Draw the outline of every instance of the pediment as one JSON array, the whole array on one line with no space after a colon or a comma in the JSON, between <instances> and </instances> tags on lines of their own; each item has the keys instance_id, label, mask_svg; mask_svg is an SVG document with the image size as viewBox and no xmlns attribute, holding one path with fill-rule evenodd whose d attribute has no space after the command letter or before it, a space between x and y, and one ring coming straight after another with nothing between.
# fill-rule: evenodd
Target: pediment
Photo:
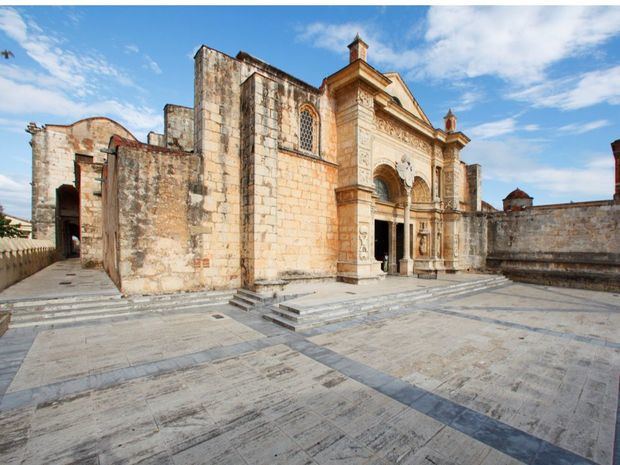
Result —
<instances>
[{"instance_id":1,"label":"pediment","mask_svg":"<svg viewBox=\"0 0 620 465\"><path fill-rule=\"evenodd\" d=\"M395 72L382 73L392 81L384 90L393 97L397 98L403 108L427 123L432 126L431 122L425 114L406 84L399 74Z\"/></svg>"}]
</instances>

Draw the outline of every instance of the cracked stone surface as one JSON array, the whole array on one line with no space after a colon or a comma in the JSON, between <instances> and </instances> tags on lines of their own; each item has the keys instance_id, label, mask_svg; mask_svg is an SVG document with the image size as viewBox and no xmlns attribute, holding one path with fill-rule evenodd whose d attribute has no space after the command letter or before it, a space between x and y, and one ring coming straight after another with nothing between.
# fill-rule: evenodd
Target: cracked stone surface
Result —
<instances>
[{"instance_id":1,"label":"cracked stone surface","mask_svg":"<svg viewBox=\"0 0 620 465\"><path fill-rule=\"evenodd\" d=\"M0 464L78 463L83 464L151 463L156 464L358 464L493 465L584 463L613 464L620 367L619 306L614 295L521 285L514 285L397 314L313 332L311 338L281 329L252 314L228 307L123 321L89 322L64 328L12 329L0 340L0 376L11 377L0 407ZM224 319L211 318L218 311Z\"/></svg>"}]
</instances>

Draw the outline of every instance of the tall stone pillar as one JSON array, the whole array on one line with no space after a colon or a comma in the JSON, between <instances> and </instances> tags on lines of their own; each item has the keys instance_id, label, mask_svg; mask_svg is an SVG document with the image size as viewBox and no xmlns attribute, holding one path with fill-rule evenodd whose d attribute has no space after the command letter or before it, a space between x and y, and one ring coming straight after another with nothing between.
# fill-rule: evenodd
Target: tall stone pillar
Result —
<instances>
[{"instance_id":1,"label":"tall stone pillar","mask_svg":"<svg viewBox=\"0 0 620 465\"><path fill-rule=\"evenodd\" d=\"M277 173L278 109L277 100L277 82L255 72L242 84L241 95L242 118L241 123L241 198L242 222L241 269L243 286L259 292L276 288L281 284L277 280L277 207L276 203Z\"/></svg>"},{"instance_id":2,"label":"tall stone pillar","mask_svg":"<svg viewBox=\"0 0 620 465\"><path fill-rule=\"evenodd\" d=\"M402 259L400 261L400 274L402 275L409 276L413 274L413 260L411 259L410 246L410 218L411 196L411 189L413 185L414 175L414 170L409 155L404 155L399 163L396 164L397 171L404 185L406 195L404 205L404 251Z\"/></svg>"},{"instance_id":3,"label":"tall stone pillar","mask_svg":"<svg viewBox=\"0 0 620 465\"><path fill-rule=\"evenodd\" d=\"M337 197L339 228L339 257L337 265L338 277L341 281L359 283L384 277L379 262L375 260L371 247L372 229L374 225L372 210L372 197L374 190L371 169L371 135L374 130L374 102L372 92L360 82L341 91L337 97L338 162L339 166Z\"/></svg>"},{"instance_id":4,"label":"tall stone pillar","mask_svg":"<svg viewBox=\"0 0 620 465\"><path fill-rule=\"evenodd\" d=\"M456 271L459 267L459 240L458 233L461 216L460 209L461 174L460 167L460 147L454 143L446 146L444 152L444 179L445 207L446 213L444 217L444 237L443 241L445 246L444 255L444 262L446 270L451 271Z\"/></svg>"},{"instance_id":5,"label":"tall stone pillar","mask_svg":"<svg viewBox=\"0 0 620 465\"><path fill-rule=\"evenodd\" d=\"M398 271L397 260L398 262L397 251L397 218L395 217L392 222L389 223L389 232L390 236L389 245L389 272L392 274L396 274Z\"/></svg>"},{"instance_id":6,"label":"tall stone pillar","mask_svg":"<svg viewBox=\"0 0 620 465\"><path fill-rule=\"evenodd\" d=\"M615 188L614 199L616 202L620 202L620 139L619 139L611 143L613 153L615 160Z\"/></svg>"}]
</instances>

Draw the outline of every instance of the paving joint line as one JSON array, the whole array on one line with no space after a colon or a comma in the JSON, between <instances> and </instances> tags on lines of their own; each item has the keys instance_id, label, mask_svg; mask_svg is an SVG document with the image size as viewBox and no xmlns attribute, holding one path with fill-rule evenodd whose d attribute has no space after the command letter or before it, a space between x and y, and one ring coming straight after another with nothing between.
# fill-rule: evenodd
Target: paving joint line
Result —
<instances>
[{"instance_id":1,"label":"paving joint line","mask_svg":"<svg viewBox=\"0 0 620 465\"><path fill-rule=\"evenodd\" d=\"M107 371L36 387L5 393L0 403L0 412L10 410L32 404L46 403L77 395L86 391L104 389L118 384L145 377L164 374L218 360L241 355L286 343L292 336L284 334L280 335L268 336L225 346L221 346L168 358Z\"/></svg>"},{"instance_id":2,"label":"paving joint line","mask_svg":"<svg viewBox=\"0 0 620 465\"><path fill-rule=\"evenodd\" d=\"M489 323L532 332L573 340L598 346L616 349L620 349L620 343L615 342L589 336L585 336L572 333L567 333L549 329L530 326L525 324L506 321L482 316L474 315L447 309L426 307L424 308L419 308L420 310L438 313L451 316Z\"/></svg>"},{"instance_id":3,"label":"paving joint line","mask_svg":"<svg viewBox=\"0 0 620 465\"><path fill-rule=\"evenodd\" d=\"M316 361L325 365L403 404L501 452L529 465L596 465L595 462L514 427L407 382L344 356L322 346L317 345L297 332L300 336L285 343L288 347L301 353ZM252 322L253 318L249 313L236 320L244 324ZM264 319L258 324L254 323L253 329L259 331ZM237 319L238 313L229 314L233 319Z\"/></svg>"},{"instance_id":4,"label":"paving joint line","mask_svg":"<svg viewBox=\"0 0 620 465\"><path fill-rule=\"evenodd\" d=\"M561 465L570 463L576 465L594 465L595 462L486 415L473 410L359 362L355 361L305 339L299 339L286 343L291 348L399 402L503 453L530 465Z\"/></svg>"}]
</instances>

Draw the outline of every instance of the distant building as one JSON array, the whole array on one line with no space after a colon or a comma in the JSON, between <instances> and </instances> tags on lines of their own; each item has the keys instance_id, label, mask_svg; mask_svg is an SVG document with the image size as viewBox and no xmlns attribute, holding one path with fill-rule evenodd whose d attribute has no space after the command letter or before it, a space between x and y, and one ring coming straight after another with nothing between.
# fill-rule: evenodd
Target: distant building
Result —
<instances>
[{"instance_id":1,"label":"distant building","mask_svg":"<svg viewBox=\"0 0 620 465\"><path fill-rule=\"evenodd\" d=\"M533 197L530 196L525 192L518 188L516 188L503 199L503 211L515 211L522 210L533 205Z\"/></svg>"},{"instance_id":2,"label":"distant building","mask_svg":"<svg viewBox=\"0 0 620 465\"><path fill-rule=\"evenodd\" d=\"M9 214L4 213L5 217L10 220L10 224L17 226L21 229L20 230L24 232L24 237L28 238L32 238L32 223L28 220L23 219Z\"/></svg>"}]
</instances>

